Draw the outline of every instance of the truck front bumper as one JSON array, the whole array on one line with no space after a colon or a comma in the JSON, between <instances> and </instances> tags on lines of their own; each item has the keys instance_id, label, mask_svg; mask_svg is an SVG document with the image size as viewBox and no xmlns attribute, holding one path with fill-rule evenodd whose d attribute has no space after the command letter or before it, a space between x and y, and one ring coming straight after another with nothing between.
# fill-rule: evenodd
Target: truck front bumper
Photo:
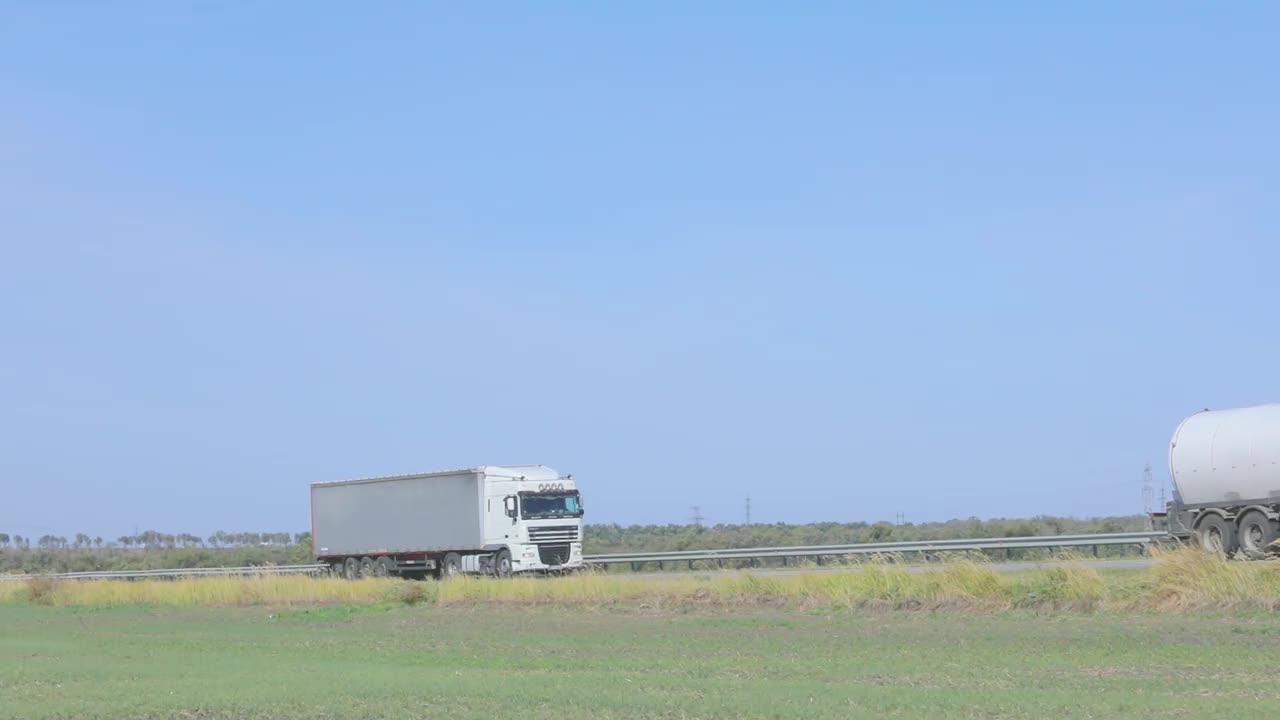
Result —
<instances>
[{"instance_id":1,"label":"truck front bumper","mask_svg":"<svg viewBox=\"0 0 1280 720\"><path fill-rule=\"evenodd\" d=\"M583 566L582 543L569 543L567 549L564 544L549 544L543 545L529 544L512 547L513 571L542 571L579 568Z\"/></svg>"}]
</instances>

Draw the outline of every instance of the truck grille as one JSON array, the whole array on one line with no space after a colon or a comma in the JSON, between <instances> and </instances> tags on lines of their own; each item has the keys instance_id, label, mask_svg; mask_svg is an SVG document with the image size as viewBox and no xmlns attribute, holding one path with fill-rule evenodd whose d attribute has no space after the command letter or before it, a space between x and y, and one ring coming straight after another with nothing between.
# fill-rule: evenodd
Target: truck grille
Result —
<instances>
[{"instance_id":1,"label":"truck grille","mask_svg":"<svg viewBox=\"0 0 1280 720\"><path fill-rule=\"evenodd\" d=\"M555 526L529 527L528 532L530 542L538 544L547 543L568 543L577 542L579 538L579 526L575 525Z\"/></svg>"},{"instance_id":2,"label":"truck grille","mask_svg":"<svg viewBox=\"0 0 1280 720\"><path fill-rule=\"evenodd\" d=\"M549 566L558 565L563 565L568 562L570 554L570 546L566 544L546 544L538 546L539 555L542 563Z\"/></svg>"}]
</instances>

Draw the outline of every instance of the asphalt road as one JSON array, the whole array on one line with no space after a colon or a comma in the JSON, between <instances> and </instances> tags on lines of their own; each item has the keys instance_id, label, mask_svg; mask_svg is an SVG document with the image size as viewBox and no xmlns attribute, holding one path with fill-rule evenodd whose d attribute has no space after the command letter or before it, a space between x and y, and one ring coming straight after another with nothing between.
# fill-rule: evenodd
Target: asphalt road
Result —
<instances>
[{"instance_id":1,"label":"asphalt road","mask_svg":"<svg viewBox=\"0 0 1280 720\"><path fill-rule=\"evenodd\" d=\"M731 575L747 572L757 576L779 576L807 574L856 572L860 570L859 565L836 567L774 568L754 568L749 570L675 571L628 573L615 576L642 579L687 577L691 576L708 577ZM1128 558L1107 560L1088 560L1080 561L1085 566L1099 570L1110 569L1127 570L1148 568L1155 562L1149 558ZM1005 572L1029 571L1045 569L1061 563L1057 561L1047 560L1043 561L1025 561L990 563L989 567L994 570ZM939 569L940 563L903 566L909 572L922 572Z\"/></svg>"}]
</instances>

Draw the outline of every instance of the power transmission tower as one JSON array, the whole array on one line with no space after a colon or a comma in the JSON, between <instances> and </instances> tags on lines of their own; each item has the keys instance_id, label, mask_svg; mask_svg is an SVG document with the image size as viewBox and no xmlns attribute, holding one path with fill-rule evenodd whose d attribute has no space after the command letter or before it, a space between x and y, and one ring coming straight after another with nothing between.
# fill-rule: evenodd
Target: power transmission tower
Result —
<instances>
[{"instance_id":1,"label":"power transmission tower","mask_svg":"<svg viewBox=\"0 0 1280 720\"><path fill-rule=\"evenodd\" d=\"M1151 466L1148 461L1144 467L1143 484L1143 498L1146 529L1152 530L1152 517L1154 497L1153 483Z\"/></svg>"},{"instance_id":2,"label":"power transmission tower","mask_svg":"<svg viewBox=\"0 0 1280 720\"><path fill-rule=\"evenodd\" d=\"M751 499L748 494L745 501L745 525L751 525Z\"/></svg>"},{"instance_id":3,"label":"power transmission tower","mask_svg":"<svg viewBox=\"0 0 1280 720\"><path fill-rule=\"evenodd\" d=\"M693 525L700 527L702 526L705 519L700 510L700 506L691 506L691 521Z\"/></svg>"}]
</instances>

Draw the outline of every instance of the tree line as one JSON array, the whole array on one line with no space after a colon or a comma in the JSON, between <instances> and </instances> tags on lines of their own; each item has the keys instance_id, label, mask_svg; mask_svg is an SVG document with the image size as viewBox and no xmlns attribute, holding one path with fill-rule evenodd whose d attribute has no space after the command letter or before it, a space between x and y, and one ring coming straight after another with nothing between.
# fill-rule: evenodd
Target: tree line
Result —
<instances>
[{"instance_id":1,"label":"tree line","mask_svg":"<svg viewBox=\"0 0 1280 720\"><path fill-rule=\"evenodd\" d=\"M140 549L179 548L225 548L269 545L284 546L309 542L310 533L272 533L250 532L232 533L217 531L206 538L187 533L172 534L150 530L134 535L119 536L115 541L106 541L100 536L93 537L79 532L70 540L63 536L47 534L34 540L34 548L41 549L92 549L136 548ZM0 549L9 548L28 550L33 547L32 538L0 532Z\"/></svg>"},{"instance_id":2,"label":"tree line","mask_svg":"<svg viewBox=\"0 0 1280 720\"><path fill-rule=\"evenodd\" d=\"M1143 515L1081 519L1047 516L1024 519L960 519L943 522L894 524L886 522L824 523L796 524L647 525L591 524L584 529L584 551L587 555L621 552L654 552L745 547L766 547L977 538L1088 534L1143 530ZM96 570L128 570L303 563L311 561L310 532L216 532L204 538L190 533L166 533L150 530L108 541L79 532L70 539L49 534L35 539L0 532L0 572L72 572ZM1128 549L1102 549L1106 555Z\"/></svg>"},{"instance_id":3,"label":"tree line","mask_svg":"<svg viewBox=\"0 0 1280 720\"><path fill-rule=\"evenodd\" d=\"M975 517L938 522L904 523L875 522L788 524L779 523L723 524L708 526L692 524L640 525L596 524L584 529L586 554L629 552L655 552L710 549L868 543L874 542L914 541L1084 534L1138 531L1144 529L1145 517L1141 515L1104 517L1083 519L1043 515L1030 518L1000 518L983 520Z\"/></svg>"}]
</instances>

